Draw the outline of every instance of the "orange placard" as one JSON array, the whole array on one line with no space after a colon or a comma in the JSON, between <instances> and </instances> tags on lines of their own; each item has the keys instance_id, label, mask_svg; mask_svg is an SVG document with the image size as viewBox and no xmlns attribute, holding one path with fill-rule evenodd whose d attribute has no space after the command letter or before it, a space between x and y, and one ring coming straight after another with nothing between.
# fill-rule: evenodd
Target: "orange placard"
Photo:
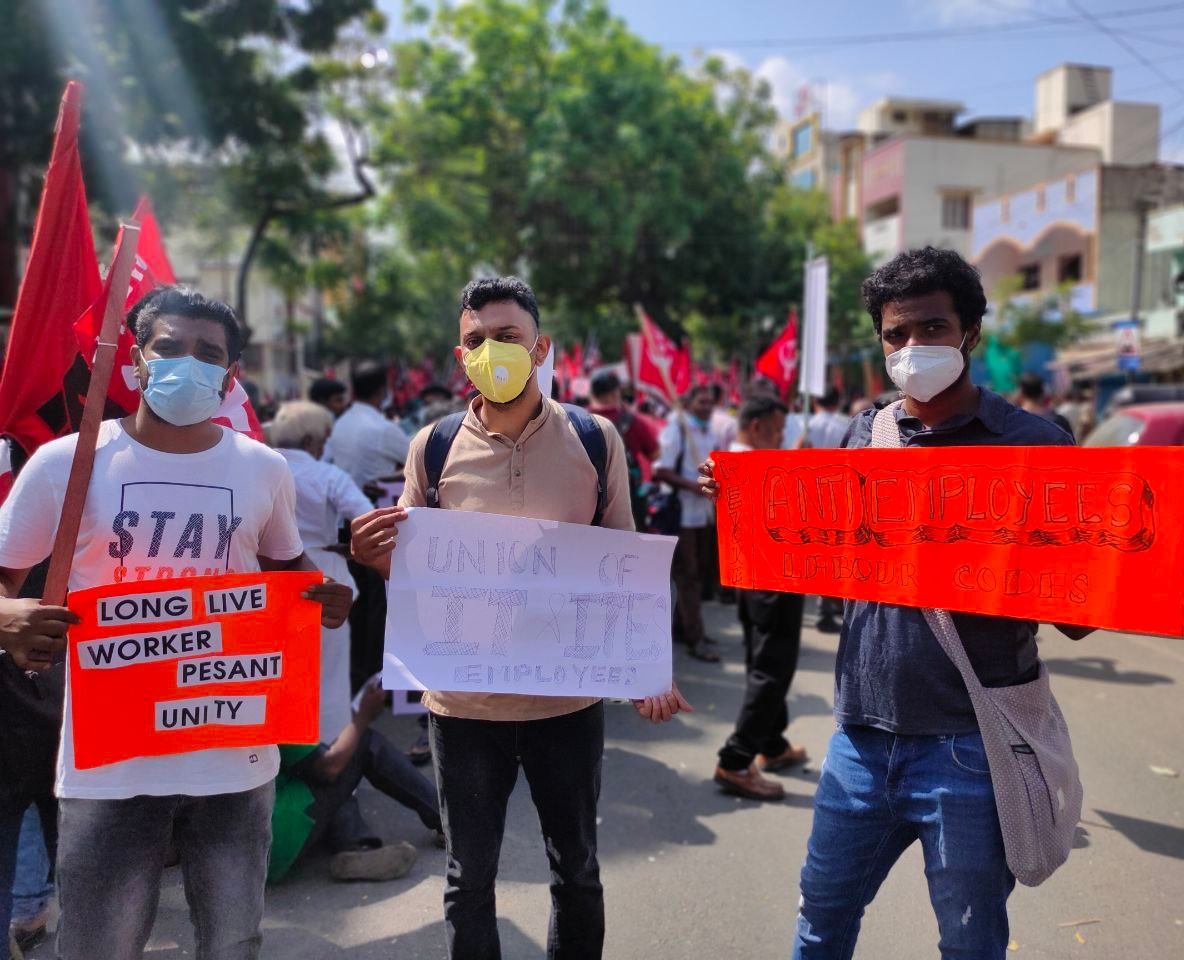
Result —
<instances>
[{"instance_id":1,"label":"orange placard","mask_svg":"<svg viewBox=\"0 0 1184 960\"><path fill-rule=\"evenodd\" d=\"M1184 447L947 447L943 448L774 451L713 455L721 488L717 531L725 585L883 602L1184 637Z\"/></svg>"},{"instance_id":2,"label":"orange placard","mask_svg":"<svg viewBox=\"0 0 1184 960\"><path fill-rule=\"evenodd\" d=\"M317 572L279 572L147 581L97 587L69 594L68 605L82 620L69 631L70 683L75 764L81 770L137 757L176 754L217 747L241 747L283 743L316 743L318 738L321 607L299 595L310 585L324 580Z\"/></svg>"}]
</instances>

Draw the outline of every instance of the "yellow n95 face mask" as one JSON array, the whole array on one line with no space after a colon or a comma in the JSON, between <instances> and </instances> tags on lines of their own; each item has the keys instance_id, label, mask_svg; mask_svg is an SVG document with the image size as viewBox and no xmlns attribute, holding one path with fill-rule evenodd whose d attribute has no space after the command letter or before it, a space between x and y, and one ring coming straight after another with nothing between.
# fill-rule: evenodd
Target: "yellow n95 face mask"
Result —
<instances>
[{"instance_id":1,"label":"yellow n95 face mask","mask_svg":"<svg viewBox=\"0 0 1184 960\"><path fill-rule=\"evenodd\" d=\"M486 339L480 346L463 354L463 361L466 372L470 380L483 397L497 403L507 403L517 398L523 391L534 370L534 363L530 351L520 344Z\"/></svg>"}]
</instances>

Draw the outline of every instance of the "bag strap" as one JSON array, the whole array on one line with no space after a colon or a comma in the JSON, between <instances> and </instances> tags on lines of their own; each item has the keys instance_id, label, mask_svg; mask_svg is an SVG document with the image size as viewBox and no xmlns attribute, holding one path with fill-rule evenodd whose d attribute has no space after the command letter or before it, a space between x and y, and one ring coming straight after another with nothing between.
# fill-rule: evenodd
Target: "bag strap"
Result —
<instances>
[{"instance_id":1,"label":"bag strap","mask_svg":"<svg viewBox=\"0 0 1184 960\"><path fill-rule=\"evenodd\" d=\"M596 418L581 407L573 404L562 404L570 422L575 430L588 457L596 471L598 488L597 493L597 503L592 525L601 526L607 502L607 447L603 432Z\"/></svg>"},{"instance_id":2,"label":"bag strap","mask_svg":"<svg viewBox=\"0 0 1184 960\"><path fill-rule=\"evenodd\" d=\"M425 445L424 466L427 477L426 506L432 508L439 508L439 486L449 451L463 423L466 411L451 414L436 422L432 427Z\"/></svg>"},{"instance_id":3,"label":"bag strap","mask_svg":"<svg viewBox=\"0 0 1184 960\"><path fill-rule=\"evenodd\" d=\"M955 625L948 611L934 608L922 608L922 612L931 630L945 653L959 671L973 699L982 687L966 652ZM871 446L879 448L899 448L903 446L895 413L904 400L898 400L876 412L873 422Z\"/></svg>"},{"instance_id":4,"label":"bag strap","mask_svg":"<svg viewBox=\"0 0 1184 960\"><path fill-rule=\"evenodd\" d=\"M607 502L607 447L602 430L595 418L581 407L563 403L564 410L597 474L597 503L593 521L594 526L601 526ZM443 418L433 425L425 445L424 466L428 483L425 497L429 508L439 508L439 486L449 451L459 432L468 411L461 411Z\"/></svg>"}]
</instances>

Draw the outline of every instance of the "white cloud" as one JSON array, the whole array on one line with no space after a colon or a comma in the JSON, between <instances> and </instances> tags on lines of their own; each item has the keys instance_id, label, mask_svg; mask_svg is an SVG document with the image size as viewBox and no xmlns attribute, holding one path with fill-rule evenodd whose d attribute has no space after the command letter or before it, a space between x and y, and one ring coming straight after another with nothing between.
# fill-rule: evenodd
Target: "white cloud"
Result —
<instances>
[{"instance_id":1,"label":"white cloud","mask_svg":"<svg viewBox=\"0 0 1184 960\"><path fill-rule=\"evenodd\" d=\"M943 25L980 24L1027 20L1061 14L1065 7L1064 0L976 0L910 0L910 5L915 11L918 19L929 19Z\"/></svg>"},{"instance_id":2,"label":"white cloud","mask_svg":"<svg viewBox=\"0 0 1184 960\"><path fill-rule=\"evenodd\" d=\"M890 71L862 75L829 77L807 70L784 56L773 56L765 59L754 69L754 74L768 83L771 89L773 103L781 115L788 119L795 118L803 87L809 86L812 104L821 107L826 125L833 129L846 129L853 126L858 112L876 99L899 90L901 79ZM743 64L742 59L732 52L721 50L712 53L730 63Z\"/></svg>"}]
</instances>

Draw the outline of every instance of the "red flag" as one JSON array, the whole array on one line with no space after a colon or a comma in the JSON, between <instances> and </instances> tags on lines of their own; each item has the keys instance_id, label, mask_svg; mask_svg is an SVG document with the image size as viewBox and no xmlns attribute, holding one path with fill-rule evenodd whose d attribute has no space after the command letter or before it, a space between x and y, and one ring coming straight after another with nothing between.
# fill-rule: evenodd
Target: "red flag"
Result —
<instances>
[{"instance_id":1,"label":"red flag","mask_svg":"<svg viewBox=\"0 0 1184 960\"><path fill-rule=\"evenodd\" d=\"M212 418L213 422L227 427L261 442L265 442L265 437L260 423L254 410L249 397L242 384L235 378L217 414Z\"/></svg>"},{"instance_id":2,"label":"red flag","mask_svg":"<svg viewBox=\"0 0 1184 960\"><path fill-rule=\"evenodd\" d=\"M689 348L677 346L644 312L640 312L641 336L635 376L638 383L656 388L671 401L686 391L691 386L691 360Z\"/></svg>"},{"instance_id":3,"label":"red flag","mask_svg":"<svg viewBox=\"0 0 1184 960\"><path fill-rule=\"evenodd\" d=\"M80 359L72 325L81 313L89 308L102 289L92 237L78 148L82 86L72 81L66 87L57 122L54 146L46 176L31 247L14 314L0 384L0 432L12 436L30 455L40 444L73 431L81 417L88 375L86 365Z\"/></svg>"},{"instance_id":4,"label":"red flag","mask_svg":"<svg viewBox=\"0 0 1184 960\"><path fill-rule=\"evenodd\" d=\"M140 224L140 234L137 254L160 284L175 284L177 280L163 244L159 226L148 195L141 195L131 218Z\"/></svg>"},{"instance_id":5,"label":"red flag","mask_svg":"<svg viewBox=\"0 0 1184 960\"><path fill-rule=\"evenodd\" d=\"M756 371L773 381L783 394L788 393L796 377L798 362L798 323L796 309L791 309L784 330L768 349L760 357L756 363Z\"/></svg>"},{"instance_id":6,"label":"red flag","mask_svg":"<svg viewBox=\"0 0 1184 960\"><path fill-rule=\"evenodd\" d=\"M132 219L140 220L141 229L135 264L124 303L125 312L158 286L176 283L176 278L164 247L159 228L148 197L141 196ZM125 416L138 409L140 395L130 351L135 341L134 334L125 323L121 323L114 368L108 389L105 418ZM264 442L263 431L247 395L236 379L213 421ZM76 321L74 328L78 348L89 367L94 354L95 346L102 324L106 298L104 293Z\"/></svg>"}]
</instances>

